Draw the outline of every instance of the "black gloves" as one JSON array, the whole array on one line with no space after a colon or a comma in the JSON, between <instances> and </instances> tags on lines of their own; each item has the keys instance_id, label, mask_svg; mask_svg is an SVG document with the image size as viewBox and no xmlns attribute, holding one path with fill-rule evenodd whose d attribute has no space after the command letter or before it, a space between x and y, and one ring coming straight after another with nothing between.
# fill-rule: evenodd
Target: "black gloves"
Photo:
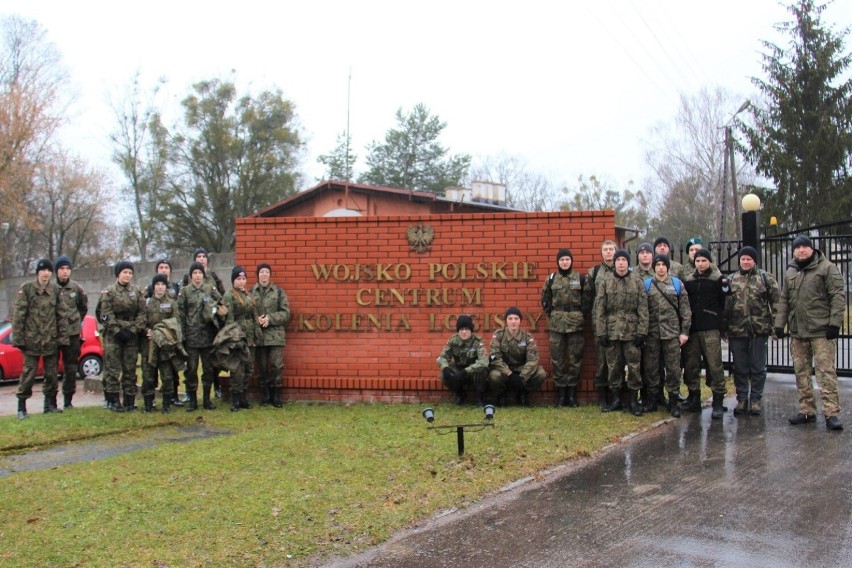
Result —
<instances>
[{"instance_id":1,"label":"black gloves","mask_svg":"<svg viewBox=\"0 0 852 568\"><path fill-rule=\"evenodd\" d=\"M779 339L782 339L786 337L786 335L783 327L776 327L774 328L774 332L775 336Z\"/></svg>"},{"instance_id":2,"label":"black gloves","mask_svg":"<svg viewBox=\"0 0 852 568\"><path fill-rule=\"evenodd\" d=\"M642 335L640 335L635 338L633 342L634 346L641 349L644 345L646 341L647 337L648 336Z\"/></svg>"},{"instance_id":3,"label":"black gloves","mask_svg":"<svg viewBox=\"0 0 852 568\"><path fill-rule=\"evenodd\" d=\"M831 340L837 339L839 335L840 328L838 326L828 325L826 333L826 339Z\"/></svg>"},{"instance_id":4,"label":"black gloves","mask_svg":"<svg viewBox=\"0 0 852 568\"><path fill-rule=\"evenodd\" d=\"M509 386L516 389L520 389L523 388L523 380L518 372L512 372L507 379Z\"/></svg>"},{"instance_id":5,"label":"black gloves","mask_svg":"<svg viewBox=\"0 0 852 568\"><path fill-rule=\"evenodd\" d=\"M612 344L608 336L599 336L598 339L598 344L603 347L608 347Z\"/></svg>"},{"instance_id":6,"label":"black gloves","mask_svg":"<svg viewBox=\"0 0 852 568\"><path fill-rule=\"evenodd\" d=\"M126 329L121 329L116 335L116 339L120 344L125 345L129 343L136 338L136 334L131 331L132 330Z\"/></svg>"}]
</instances>

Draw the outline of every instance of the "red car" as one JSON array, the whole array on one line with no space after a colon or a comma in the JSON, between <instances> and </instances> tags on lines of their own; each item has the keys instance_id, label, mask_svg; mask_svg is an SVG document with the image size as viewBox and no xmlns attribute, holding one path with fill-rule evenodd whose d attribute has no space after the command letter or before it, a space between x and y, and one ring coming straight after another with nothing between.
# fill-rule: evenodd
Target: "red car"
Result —
<instances>
[{"instance_id":1,"label":"red car","mask_svg":"<svg viewBox=\"0 0 852 568\"><path fill-rule=\"evenodd\" d=\"M100 338L96 319L90 315L86 315L83 320L81 335L81 350L78 365L78 373L81 378L99 375L103 369L103 350ZM0 381L18 380L22 373L24 355L12 344L12 325L10 321L5 321L0 324ZM37 375L42 376L42 361L40 360ZM60 357L60 374L62 364Z\"/></svg>"}]
</instances>

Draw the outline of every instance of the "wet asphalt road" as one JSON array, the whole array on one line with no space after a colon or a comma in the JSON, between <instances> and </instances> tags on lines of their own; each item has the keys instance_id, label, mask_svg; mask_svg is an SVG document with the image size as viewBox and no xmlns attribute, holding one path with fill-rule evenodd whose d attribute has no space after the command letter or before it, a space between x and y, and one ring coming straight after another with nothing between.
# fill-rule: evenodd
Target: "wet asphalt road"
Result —
<instances>
[{"instance_id":1,"label":"wet asphalt road","mask_svg":"<svg viewBox=\"0 0 852 568\"><path fill-rule=\"evenodd\" d=\"M722 421L711 421L709 408L700 415L689 415L617 446L581 467L509 495L490 499L466 511L429 522L355 558L328 563L336 568L375 567L412 568L441 567L590 567L595 566L718 567L852 566L852 413L847 408L840 416L848 430L828 433L821 414L815 424L791 427L786 418L797 411L797 398L793 376L773 375L767 383L763 417L735 417L728 411ZM852 408L852 382L841 379L841 402ZM732 409L733 397L725 402Z\"/></svg>"}]
</instances>

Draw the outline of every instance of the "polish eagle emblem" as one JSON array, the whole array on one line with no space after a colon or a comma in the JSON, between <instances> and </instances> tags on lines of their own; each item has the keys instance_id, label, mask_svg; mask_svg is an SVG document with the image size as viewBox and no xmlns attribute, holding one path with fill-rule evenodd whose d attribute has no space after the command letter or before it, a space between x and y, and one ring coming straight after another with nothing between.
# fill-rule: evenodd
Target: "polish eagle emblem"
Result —
<instances>
[{"instance_id":1,"label":"polish eagle emblem","mask_svg":"<svg viewBox=\"0 0 852 568\"><path fill-rule=\"evenodd\" d=\"M430 250L432 242L434 238L434 230L431 226L420 224L408 227L406 231L407 238L412 250L418 253L423 253Z\"/></svg>"}]
</instances>

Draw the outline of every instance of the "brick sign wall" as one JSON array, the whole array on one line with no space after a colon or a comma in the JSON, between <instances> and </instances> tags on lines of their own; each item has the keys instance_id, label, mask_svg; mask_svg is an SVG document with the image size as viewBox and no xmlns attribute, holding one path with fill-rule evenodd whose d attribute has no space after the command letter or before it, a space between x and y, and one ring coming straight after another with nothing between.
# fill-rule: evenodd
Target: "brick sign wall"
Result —
<instances>
[{"instance_id":1,"label":"brick sign wall","mask_svg":"<svg viewBox=\"0 0 852 568\"><path fill-rule=\"evenodd\" d=\"M287 291L292 311L285 353L285 394L291 399L351 401L356 400L400 402L432 401L450 397L439 380L435 359L454 330L457 314L470 314L487 346L493 331L501 326L505 309L513 304L524 312L523 327L535 334L549 378L542 393L532 401L553 397L546 322L539 303L544 278L556 268L555 253L561 247L571 248L576 266L584 273L599 260L599 243L614 236L614 212L508 213L467 215L322 218L249 218L237 220L236 260L250 272L250 284L255 283L255 267L263 261L272 265L273 281ZM587 329L587 346L581 393L590 393L594 362L592 339ZM416 253L408 235L416 230L421 236L413 244L427 250Z\"/></svg>"}]
</instances>

